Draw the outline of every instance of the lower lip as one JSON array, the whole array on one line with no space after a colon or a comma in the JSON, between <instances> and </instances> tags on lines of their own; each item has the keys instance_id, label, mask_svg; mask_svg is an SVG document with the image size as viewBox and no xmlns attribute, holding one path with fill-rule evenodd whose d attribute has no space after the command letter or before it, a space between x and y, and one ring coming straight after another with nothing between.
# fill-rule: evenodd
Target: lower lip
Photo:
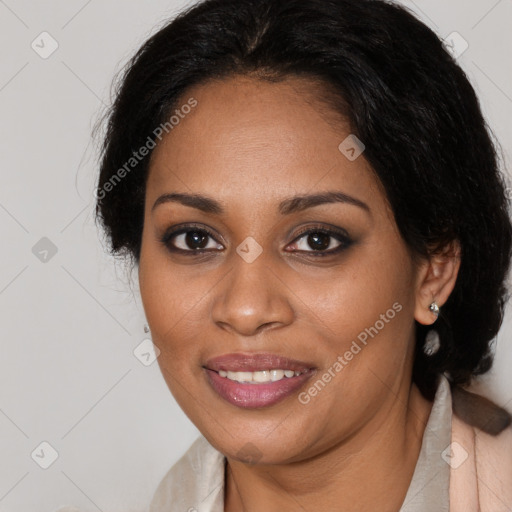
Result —
<instances>
[{"instance_id":1,"label":"lower lip","mask_svg":"<svg viewBox=\"0 0 512 512\"><path fill-rule=\"evenodd\" d=\"M228 379L227 377L222 377L215 371L205 368L208 378L210 384L217 393L228 402L236 406L244 408L258 408L272 405L295 393L314 373L310 370L305 373L290 378L286 377L278 381L263 383L242 383Z\"/></svg>"}]
</instances>

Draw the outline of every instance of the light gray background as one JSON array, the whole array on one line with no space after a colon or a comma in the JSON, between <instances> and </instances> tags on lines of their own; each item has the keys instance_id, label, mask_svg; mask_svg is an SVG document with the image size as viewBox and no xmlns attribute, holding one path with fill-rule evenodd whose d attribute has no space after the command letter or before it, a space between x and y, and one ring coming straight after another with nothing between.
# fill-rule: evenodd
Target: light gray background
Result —
<instances>
[{"instance_id":1,"label":"light gray background","mask_svg":"<svg viewBox=\"0 0 512 512\"><path fill-rule=\"evenodd\" d=\"M145 510L161 477L199 434L179 408L167 388L156 363L146 366L134 356L133 350L147 337L142 328L145 322L134 273L131 285L123 268L106 255L93 221L94 185L97 175L96 154L90 131L109 98L110 85L115 72L156 28L186 4L179 1L62 0L58 1L0 0L0 113L1 182L0 193L1 258L0 275L1 349L0 366L0 512L52 511L71 504L83 511L125 512ZM470 45L458 59L476 88L485 114L503 147L506 164L510 167L512 144L512 99L511 48L512 0L420 0L404 2L444 39L456 30ZM510 306L498 339L495 369L474 388L512 410L512 359ZM44 263L31 250L45 236L58 248ZM42 32L47 31L59 46L46 60L30 47L33 41L46 52L52 43ZM41 442L47 441L59 455L47 470L36 464L52 454Z\"/></svg>"}]
</instances>

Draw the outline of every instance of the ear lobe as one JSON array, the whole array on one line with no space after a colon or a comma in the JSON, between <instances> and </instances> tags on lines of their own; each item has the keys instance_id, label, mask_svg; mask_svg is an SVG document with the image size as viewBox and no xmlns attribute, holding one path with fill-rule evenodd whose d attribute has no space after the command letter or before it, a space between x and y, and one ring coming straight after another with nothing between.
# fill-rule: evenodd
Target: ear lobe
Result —
<instances>
[{"instance_id":1,"label":"ear lobe","mask_svg":"<svg viewBox=\"0 0 512 512\"><path fill-rule=\"evenodd\" d=\"M433 324L437 318L435 314L430 310L430 304L435 301L440 309L444 303L445 304L454 288L460 266L460 260L461 250L459 240L454 240L440 253L435 253L418 268L416 291L415 318L419 323L426 325Z\"/></svg>"}]
</instances>

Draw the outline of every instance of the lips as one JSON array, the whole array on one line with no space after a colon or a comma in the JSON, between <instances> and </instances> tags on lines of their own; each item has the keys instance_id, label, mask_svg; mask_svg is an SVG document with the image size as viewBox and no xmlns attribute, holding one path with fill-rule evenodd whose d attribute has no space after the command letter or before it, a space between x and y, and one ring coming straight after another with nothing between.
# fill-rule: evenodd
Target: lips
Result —
<instances>
[{"instance_id":1,"label":"lips","mask_svg":"<svg viewBox=\"0 0 512 512\"><path fill-rule=\"evenodd\" d=\"M213 390L222 398L229 403L240 408L253 409L271 406L297 393L316 372L316 368L311 363L295 360L272 354L265 353L263 354L228 354L208 360L204 366L207 381ZM261 372L274 369L285 370L291 370L300 374L293 376L285 377L275 381L258 383L250 382L237 382L218 374L220 371L229 372Z\"/></svg>"},{"instance_id":2,"label":"lips","mask_svg":"<svg viewBox=\"0 0 512 512\"><path fill-rule=\"evenodd\" d=\"M220 356L210 359L205 363L204 367L217 372L221 370L228 371L238 372L242 371L251 372L275 369L291 370L304 372L308 370L314 369L314 365L311 363L295 360L269 353L255 354L246 354L234 353Z\"/></svg>"}]
</instances>

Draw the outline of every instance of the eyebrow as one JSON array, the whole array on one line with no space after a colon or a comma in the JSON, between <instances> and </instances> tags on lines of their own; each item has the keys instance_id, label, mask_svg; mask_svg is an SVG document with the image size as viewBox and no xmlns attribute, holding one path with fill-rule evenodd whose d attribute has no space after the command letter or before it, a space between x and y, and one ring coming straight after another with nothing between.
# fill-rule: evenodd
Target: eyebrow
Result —
<instances>
[{"instance_id":1,"label":"eyebrow","mask_svg":"<svg viewBox=\"0 0 512 512\"><path fill-rule=\"evenodd\" d=\"M309 195L299 195L288 198L279 203L278 210L282 215L287 215L307 209L319 205L331 203L343 203L359 207L371 213L370 207L362 201L349 195L339 191L330 191L321 193ZM170 202L176 202L211 214L220 215L224 214L225 210L221 203L214 199L200 194L176 193L166 193L157 198L152 208L153 212L158 205Z\"/></svg>"}]
</instances>

